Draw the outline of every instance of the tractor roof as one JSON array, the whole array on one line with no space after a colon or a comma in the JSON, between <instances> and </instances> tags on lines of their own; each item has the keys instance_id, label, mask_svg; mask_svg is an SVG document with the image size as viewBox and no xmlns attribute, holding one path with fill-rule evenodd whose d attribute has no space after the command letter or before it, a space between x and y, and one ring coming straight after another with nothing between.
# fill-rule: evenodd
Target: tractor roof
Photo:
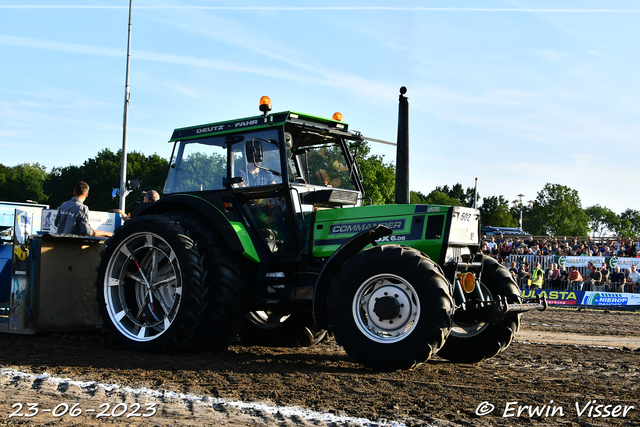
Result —
<instances>
[{"instance_id":1,"label":"tractor roof","mask_svg":"<svg viewBox=\"0 0 640 427\"><path fill-rule=\"evenodd\" d=\"M251 130L274 126L283 125L289 123L307 126L339 129L345 132L348 130L348 124L340 121L289 111L285 111L264 116L257 116L213 123L206 124L195 126L175 129L169 142L184 140L201 138L207 136L221 135L236 132L242 130Z\"/></svg>"}]
</instances>

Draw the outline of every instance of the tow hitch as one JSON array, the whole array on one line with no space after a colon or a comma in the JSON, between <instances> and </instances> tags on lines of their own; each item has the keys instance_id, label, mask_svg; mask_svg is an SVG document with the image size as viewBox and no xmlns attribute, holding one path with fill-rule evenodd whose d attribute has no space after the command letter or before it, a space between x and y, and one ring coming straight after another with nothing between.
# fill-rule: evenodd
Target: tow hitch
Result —
<instances>
[{"instance_id":1,"label":"tow hitch","mask_svg":"<svg viewBox=\"0 0 640 427\"><path fill-rule=\"evenodd\" d=\"M506 296L500 298L498 307L498 311L502 313L509 313L507 312L515 313L531 311L533 310L544 311L548 308L548 305L545 296L540 296L533 298L524 298L521 304L508 304Z\"/></svg>"},{"instance_id":2,"label":"tow hitch","mask_svg":"<svg viewBox=\"0 0 640 427\"><path fill-rule=\"evenodd\" d=\"M509 304L505 295L496 300L488 301L475 301L475 306L473 306L473 302L467 301L465 310L457 310L454 315L454 321L459 324L464 325L472 325L481 321L490 321L492 324L498 322L509 316L534 310L545 311L548 306L545 296L540 296L533 298L523 298L522 303L516 304Z\"/></svg>"}]
</instances>

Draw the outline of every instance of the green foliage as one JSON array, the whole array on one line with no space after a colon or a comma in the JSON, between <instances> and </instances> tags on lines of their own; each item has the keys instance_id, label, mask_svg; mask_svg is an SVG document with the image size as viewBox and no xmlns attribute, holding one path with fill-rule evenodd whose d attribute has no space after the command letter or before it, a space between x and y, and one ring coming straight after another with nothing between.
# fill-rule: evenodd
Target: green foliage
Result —
<instances>
[{"instance_id":1,"label":"green foliage","mask_svg":"<svg viewBox=\"0 0 640 427\"><path fill-rule=\"evenodd\" d=\"M461 184L457 183L450 188L448 185L440 186L425 196L422 192L410 191L410 202L418 204L432 204L450 206L464 206L468 207L472 206L474 194L474 188L468 188L464 190Z\"/></svg>"},{"instance_id":2,"label":"green foliage","mask_svg":"<svg viewBox=\"0 0 640 427\"><path fill-rule=\"evenodd\" d=\"M628 209L621 213L618 218L618 221L615 228L616 234L621 236L628 237L635 237L640 235L640 212L636 210L632 209Z\"/></svg>"},{"instance_id":3,"label":"green foliage","mask_svg":"<svg viewBox=\"0 0 640 427\"><path fill-rule=\"evenodd\" d=\"M410 203L413 204L427 204L427 196L420 192L410 191Z\"/></svg>"},{"instance_id":4,"label":"green foliage","mask_svg":"<svg viewBox=\"0 0 640 427\"><path fill-rule=\"evenodd\" d=\"M75 183L81 180L88 182L91 188L87 204L93 210L106 211L117 208L120 200L111 197L113 188L119 185L121 160L121 152L114 153L106 148L79 166L54 167L48 174L44 167L38 164L23 164L11 167L0 164L0 200L22 202L29 200L49 204L53 209L72 197ZM524 207L523 217L528 233L544 235L588 235L590 229L593 234L601 237L609 232L625 237L640 236L640 210L628 209L619 215L599 204L582 210L578 192L562 185L547 183L537 196L533 208ZM395 178L394 164L384 162L384 156L370 155L370 147L364 143L355 155L362 169L363 183L367 197L371 197L374 204L389 204L394 202ZM149 156L136 152L127 155L127 178L140 180L140 189L129 194L125 211L130 211L130 202L141 201L141 191L155 190L162 193L168 168L168 161L155 154ZM226 166L223 156L215 153L202 155L193 153L186 157L183 167L193 170L191 186L217 188L219 183L207 181L226 174ZM451 187L446 185L438 187L427 195L418 191L410 191L411 203L456 206L472 206L474 188L465 189L458 183ZM480 208L483 225L517 226L520 210L509 207L509 202L502 196L483 198ZM340 163L343 155L333 147L314 152L315 161L320 162L334 184L348 180L348 173Z\"/></svg>"},{"instance_id":5,"label":"green foliage","mask_svg":"<svg viewBox=\"0 0 640 427\"><path fill-rule=\"evenodd\" d=\"M450 197L452 199L457 200L457 204L450 204L453 206L460 206L471 207L473 203L474 193L475 191L473 187L468 187L465 191L460 183L457 183L450 188L446 185L442 187L436 187L435 191L443 193ZM479 193L477 196L479 201Z\"/></svg>"},{"instance_id":6,"label":"green foliage","mask_svg":"<svg viewBox=\"0 0 640 427\"><path fill-rule=\"evenodd\" d=\"M120 149L116 154L106 148L100 152L93 158L87 160L80 166L57 167L53 169L44 185L44 192L49 195L49 203L53 209L72 197L75 184L79 181L86 181L90 187L89 196L85 202L92 210L105 211L119 208L119 197L112 198L113 188L119 187L122 157ZM140 179L140 189L129 194L124 211L130 211L132 202L141 200L141 192L153 189L161 194L168 165L168 161L155 154L150 156L145 156L141 153L133 152L127 155L127 180Z\"/></svg>"},{"instance_id":7,"label":"green foliage","mask_svg":"<svg viewBox=\"0 0 640 427\"><path fill-rule=\"evenodd\" d=\"M43 189L43 185L47 177L46 168L37 163L33 164L24 163L10 168L0 164L0 200L4 201L19 202L25 203L28 199L38 203L45 204L48 202L48 198Z\"/></svg>"},{"instance_id":8,"label":"green foliage","mask_svg":"<svg viewBox=\"0 0 640 427\"><path fill-rule=\"evenodd\" d=\"M589 226L594 236L603 237L608 232L610 233L616 230L619 226L620 219L614 212L606 207L603 207L598 204L585 208L585 212L589 218Z\"/></svg>"},{"instance_id":9,"label":"green foliage","mask_svg":"<svg viewBox=\"0 0 640 427\"><path fill-rule=\"evenodd\" d=\"M162 193L169 165L167 159L163 158L156 154L145 156L144 154L136 152L132 152L127 155L127 175L129 179L138 179L140 182L140 188L139 192L145 191L156 190L160 195ZM133 200L141 200L141 194L133 193ZM118 150L118 157L121 158L121 150Z\"/></svg>"},{"instance_id":10,"label":"green foliage","mask_svg":"<svg viewBox=\"0 0 640 427\"><path fill-rule=\"evenodd\" d=\"M106 148L97 154L95 158L86 160L82 167L83 176L82 180L88 183L90 187L89 196L85 202L92 210L105 211L118 208L119 200L111 197L114 184L120 180L121 158L120 152L114 153ZM128 178L132 178L128 171L127 173ZM73 185L69 190L73 192Z\"/></svg>"},{"instance_id":11,"label":"green foliage","mask_svg":"<svg viewBox=\"0 0 640 427\"><path fill-rule=\"evenodd\" d=\"M528 217L528 222L527 231L533 234L554 235L573 235L584 236L588 234L589 230L589 217L582 208L580 199L577 191L559 184L553 184L547 183L539 193L532 209Z\"/></svg>"},{"instance_id":12,"label":"green foliage","mask_svg":"<svg viewBox=\"0 0 640 427\"><path fill-rule=\"evenodd\" d=\"M83 171L80 167L71 165L63 168L59 167L54 167L48 176L43 187L44 191L49 197L49 203L52 208L56 208L63 202L72 198L74 189L75 183L84 179Z\"/></svg>"},{"instance_id":13,"label":"green foliage","mask_svg":"<svg viewBox=\"0 0 640 427\"><path fill-rule=\"evenodd\" d=\"M483 198L483 202L479 209L481 213L481 220L483 225L492 226L517 227L519 222L514 216L509 207L509 202L502 196L492 196Z\"/></svg>"},{"instance_id":14,"label":"green foliage","mask_svg":"<svg viewBox=\"0 0 640 427\"><path fill-rule=\"evenodd\" d=\"M208 154L200 152L193 152L183 159L180 166L181 170L181 181L177 186L176 191L197 191L202 188L207 189L222 189L222 177L227 176L227 157L217 153Z\"/></svg>"},{"instance_id":15,"label":"green foliage","mask_svg":"<svg viewBox=\"0 0 640 427\"><path fill-rule=\"evenodd\" d=\"M442 205L449 206L462 206L459 200L454 198L443 192L438 190L434 190L426 196L425 200L426 204Z\"/></svg>"},{"instance_id":16,"label":"green foliage","mask_svg":"<svg viewBox=\"0 0 640 427\"><path fill-rule=\"evenodd\" d=\"M390 204L394 203L395 187L395 169L393 165L389 163L384 163L384 156L373 155L359 161L362 172L362 176L364 177L363 184L365 191L365 196L372 199L373 204Z\"/></svg>"}]
</instances>

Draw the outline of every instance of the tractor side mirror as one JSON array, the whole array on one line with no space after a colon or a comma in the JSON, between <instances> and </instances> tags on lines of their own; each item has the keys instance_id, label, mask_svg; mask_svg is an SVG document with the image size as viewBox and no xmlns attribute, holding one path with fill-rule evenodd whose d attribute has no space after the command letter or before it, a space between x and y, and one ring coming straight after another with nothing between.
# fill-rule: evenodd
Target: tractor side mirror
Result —
<instances>
[{"instance_id":1,"label":"tractor side mirror","mask_svg":"<svg viewBox=\"0 0 640 427\"><path fill-rule=\"evenodd\" d=\"M259 163L263 161L263 151L261 141L254 137L251 141L247 141L245 148L246 153L247 161L254 164Z\"/></svg>"},{"instance_id":2,"label":"tractor side mirror","mask_svg":"<svg viewBox=\"0 0 640 427\"><path fill-rule=\"evenodd\" d=\"M293 147L293 137L291 133L287 132L285 132L285 148L289 149L290 151Z\"/></svg>"}]
</instances>

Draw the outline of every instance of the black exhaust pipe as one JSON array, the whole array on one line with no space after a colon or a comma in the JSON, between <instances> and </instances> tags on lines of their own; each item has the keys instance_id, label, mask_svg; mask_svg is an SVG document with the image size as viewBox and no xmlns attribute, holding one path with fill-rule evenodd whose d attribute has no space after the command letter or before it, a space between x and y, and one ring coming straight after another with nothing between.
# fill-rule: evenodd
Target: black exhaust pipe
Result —
<instances>
[{"instance_id":1,"label":"black exhaust pipe","mask_svg":"<svg viewBox=\"0 0 640 427\"><path fill-rule=\"evenodd\" d=\"M408 98L403 95L408 91L404 86L400 88L397 144L396 165L395 200L395 204L410 204L409 176L409 113Z\"/></svg>"}]
</instances>

